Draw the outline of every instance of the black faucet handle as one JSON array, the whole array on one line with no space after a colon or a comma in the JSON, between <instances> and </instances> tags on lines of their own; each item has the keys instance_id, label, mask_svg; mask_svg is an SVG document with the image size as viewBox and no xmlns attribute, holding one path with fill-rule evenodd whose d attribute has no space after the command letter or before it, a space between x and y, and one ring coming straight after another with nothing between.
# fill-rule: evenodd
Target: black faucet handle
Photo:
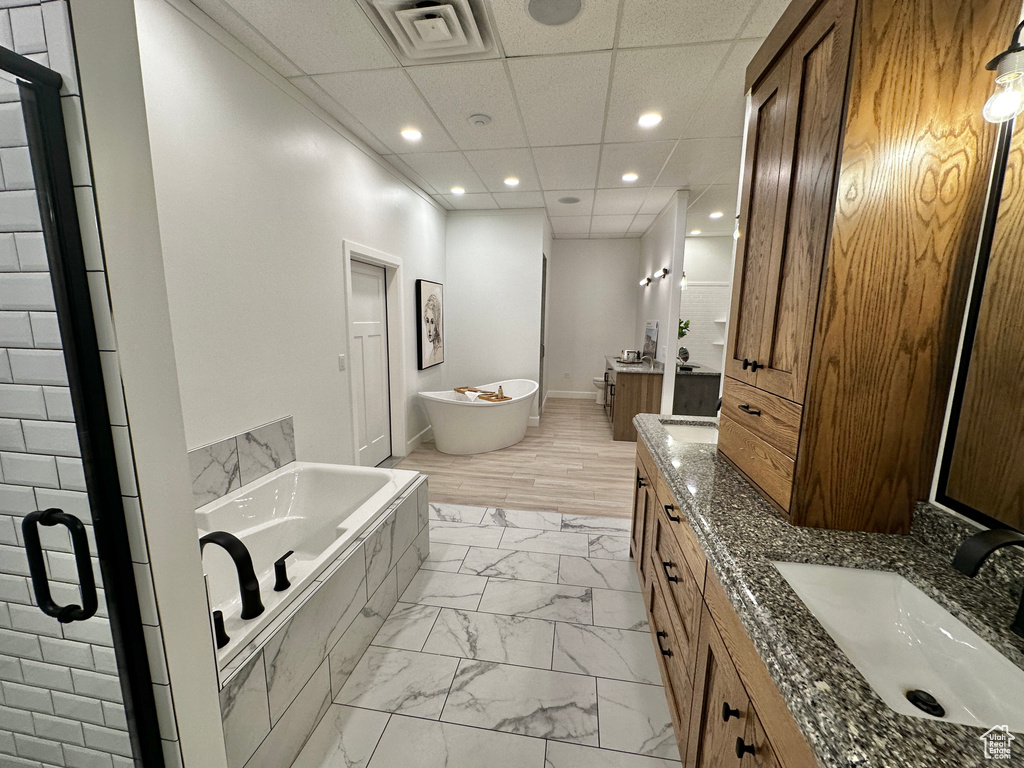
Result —
<instances>
[{"instance_id":1,"label":"black faucet handle","mask_svg":"<svg viewBox=\"0 0 1024 768\"><path fill-rule=\"evenodd\" d=\"M955 556L952 564L955 569L968 576L975 577L984 561L996 550L1006 546L1015 545L1024 546L1024 533L1006 529L990 529L975 534L966 539L960 546Z\"/></svg>"},{"instance_id":2,"label":"black faucet handle","mask_svg":"<svg viewBox=\"0 0 1024 768\"><path fill-rule=\"evenodd\" d=\"M277 560L274 565L275 569L275 582L274 591L283 591L291 586L290 582L287 575L286 559L290 556L294 554L294 551L288 551Z\"/></svg>"},{"instance_id":3,"label":"black faucet handle","mask_svg":"<svg viewBox=\"0 0 1024 768\"><path fill-rule=\"evenodd\" d=\"M228 643L230 639L225 630L224 620L222 611L218 610L213 612L213 622L216 646L219 649L224 647Z\"/></svg>"}]
</instances>

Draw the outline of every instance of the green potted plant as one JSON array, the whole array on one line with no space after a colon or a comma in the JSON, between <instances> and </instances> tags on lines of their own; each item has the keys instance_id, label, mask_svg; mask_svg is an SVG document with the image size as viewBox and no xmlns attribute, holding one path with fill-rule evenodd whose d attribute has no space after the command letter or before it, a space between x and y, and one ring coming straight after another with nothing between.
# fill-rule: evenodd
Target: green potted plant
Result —
<instances>
[{"instance_id":1,"label":"green potted plant","mask_svg":"<svg viewBox=\"0 0 1024 768\"><path fill-rule=\"evenodd\" d=\"M690 329L690 320L680 320L678 328L678 339L682 339L686 336ZM688 349L684 346L680 346L678 350L677 356L679 363L686 363L689 359L689 354Z\"/></svg>"}]
</instances>

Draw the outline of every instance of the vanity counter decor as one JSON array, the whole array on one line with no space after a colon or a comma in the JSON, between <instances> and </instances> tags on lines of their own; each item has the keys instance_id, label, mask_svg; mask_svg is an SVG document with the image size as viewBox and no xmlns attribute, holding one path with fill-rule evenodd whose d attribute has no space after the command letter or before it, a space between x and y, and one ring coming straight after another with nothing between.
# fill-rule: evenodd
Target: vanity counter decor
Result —
<instances>
[{"instance_id":1,"label":"vanity counter decor","mask_svg":"<svg viewBox=\"0 0 1024 768\"><path fill-rule=\"evenodd\" d=\"M638 473L645 464L650 477L638 477L638 503L643 492L666 506L664 516L658 508L648 532L654 539L638 548L653 572L662 566L657 534L662 523L674 532L672 544L694 573L706 562L706 588L700 636L703 641L707 624L731 657L751 699L751 722L739 743L713 745L719 750L693 764L711 766L731 753L757 743L769 732L764 757L741 757L736 766L790 766L810 764L807 748L821 768L959 766L984 765L984 729L899 714L886 706L780 574L772 561L811 563L895 572L907 579L1017 666L1024 668L1024 641L1009 630L1024 583L1024 559L1015 551L999 551L972 580L950 567L957 546L975 530L946 512L919 504L910 535L890 535L796 527L783 520L771 505L719 455L714 444L676 442L662 424L695 424L684 419L640 414L633 420L638 432ZM757 677L758 656L779 696L759 696L747 679ZM699 691L711 661L703 647L695 655L693 687ZM644 596L670 594L665 577L648 572ZM1024 766L1024 738L1019 737L1010 759L999 764ZM689 720L688 698L685 716L692 748L697 718ZM741 658L735 649L750 644L757 655ZM667 562L665 573L681 578L677 563ZM655 625L659 624L658 608L648 601ZM771 725L789 741L775 742ZM778 701L777 707L761 707L762 701ZM787 732L790 714L797 728ZM727 598L715 606L716 593ZM719 702L716 721L724 719ZM727 684L715 683L720 694ZM690 766L693 750L683 761ZM748 636L738 640L738 628Z\"/></svg>"}]
</instances>

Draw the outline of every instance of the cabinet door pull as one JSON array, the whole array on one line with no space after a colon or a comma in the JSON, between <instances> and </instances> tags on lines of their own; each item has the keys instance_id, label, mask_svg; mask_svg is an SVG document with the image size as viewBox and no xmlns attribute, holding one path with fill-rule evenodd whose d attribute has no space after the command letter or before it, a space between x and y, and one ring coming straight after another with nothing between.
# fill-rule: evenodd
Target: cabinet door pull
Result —
<instances>
[{"instance_id":1,"label":"cabinet door pull","mask_svg":"<svg viewBox=\"0 0 1024 768\"><path fill-rule=\"evenodd\" d=\"M756 753L756 748L752 745L746 744L743 738L737 738L735 751L737 758L742 759L746 754L755 755Z\"/></svg>"},{"instance_id":2,"label":"cabinet door pull","mask_svg":"<svg viewBox=\"0 0 1024 768\"><path fill-rule=\"evenodd\" d=\"M668 657L672 656L674 654L670 648L665 648L662 644L662 639L668 637L668 633L664 631L657 631L657 640L660 652L665 656Z\"/></svg>"},{"instance_id":3,"label":"cabinet door pull","mask_svg":"<svg viewBox=\"0 0 1024 768\"><path fill-rule=\"evenodd\" d=\"M637 488L643 488L647 486L647 481L639 475L637 477Z\"/></svg>"},{"instance_id":4,"label":"cabinet door pull","mask_svg":"<svg viewBox=\"0 0 1024 768\"><path fill-rule=\"evenodd\" d=\"M754 416L761 416L761 409L753 409L747 404L742 404L738 406L740 410L744 411L744 412Z\"/></svg>"},{"instance_id":5,"label":"cabinet door pull","mask_svg":"<svg viewBox=\"0 0 1024 768\"><path fill-rule=\"evenodd\" d=\"M750 362L750 368L751 372L756 372L759 368L763 369L766 366L763 364L759 364L756 360Z\"/></svg>"},{"instance_id":6,"label":"cabinet door pull","mask_svg":"<svg viewBox=\"0 0 1024 768\"><path fill-rule=\"evenodd\" d=\"M663 561L663 569L669 582L675 583L679 582L679 576L674 576L669 573L669 569L676 567L673 561Z\"/></svg>"},{"instance_id":7,"label":"cabinet door pull","mask_svg":"<svg viewBox=\"0 0 1024 768\"><path fill-rule=\"evenodd\" d=\"M741 712L737 709L730 708L728 702L723 702L722 715L723 722L728 722L732 717L739 718Z\"/></svg>"},{"instance_id":8,"label":"cabinet door pull","mask_svg":"<svg viewBox=\"0 0 1024 768\"><path fill-rule=\"evenodd\" d=\"M674 505L667 504L663 507L670 521L677 522L681 522L681 517L677 515L673 515L671 510L675 509Z\"/></svg>"},{"instance_id":9,"label":"cabinet door pull","mask_svg":"<svg viewBox=\"0 0 1024 768\"><path fill-rule=\"evenodd\" d=\"M743 358L742 366L743 370L747 370L751 363L747 358Z\"/></svg>"}]
</instances>

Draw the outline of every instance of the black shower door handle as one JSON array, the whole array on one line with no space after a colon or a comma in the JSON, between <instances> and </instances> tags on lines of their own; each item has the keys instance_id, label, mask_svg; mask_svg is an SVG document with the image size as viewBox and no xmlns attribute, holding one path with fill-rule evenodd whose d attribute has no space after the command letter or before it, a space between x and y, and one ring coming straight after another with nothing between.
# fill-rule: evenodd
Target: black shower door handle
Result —
<instances>
[{"instance_id":1,"label":"black shower door handle","mask_svg":"<svg viewBox=\"0 0 1024 768\"><path fill-rule=\"evenodd\" d=\"M56 508L43 511L35 511L25 517L22 526L31 579L38 606L44 613L57 619L62 623L87 620L97 612L98 600L85 527L79 519ZM58 606L52 599L42 546L39 538L38 525L49 527L60 524L66 526L70 534L77 568L83 605Z\"/></svg>"}]
</instances>

